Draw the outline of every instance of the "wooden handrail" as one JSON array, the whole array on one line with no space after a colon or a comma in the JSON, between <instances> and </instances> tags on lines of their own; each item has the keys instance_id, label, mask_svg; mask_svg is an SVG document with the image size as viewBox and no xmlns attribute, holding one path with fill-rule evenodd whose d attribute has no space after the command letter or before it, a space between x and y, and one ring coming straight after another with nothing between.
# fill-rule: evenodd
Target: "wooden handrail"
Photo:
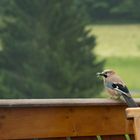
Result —
<instances>
[{"instance_id":1,"label":"wooden handrail","mask_svg":"<svg viewBox=\"0 0 140 140\"><path fill-rule=\"evenodd\" d=\"M106 140L109 135L117 135L121 140L121 135L128 134L133 134L132 121L126 119L125 109L127 108L126 104L124 103L108 99L26 99L22 100L16 99L18 100L0 100L0 139L17 139L44 138L50 138L73 137L82 137L84 136L89 137L99 135L104 136ZM136 100L138 104L140 104L140 100Z\"/></svg>"},{"instance_id":2,"label":"wooden handrail","mask_svg":"<svg viewBox=\"0 0 140 140\"><path fill-rule=\"evenodd\" d=\"M54 106L52 107L59 106L121 106L119 105L124 106L126 106L126 103L123 102L118 100L105 99L97 98L92 99L90 98L84 98L86 99L81 98L79 99L8 99L4 100L6 99L1 99L0 102L0 107L9 107L7 108L12 107L45 107ZM140 103L140 99L136 98L135 100L139 105Z\"/></svg>"}]
</instances>

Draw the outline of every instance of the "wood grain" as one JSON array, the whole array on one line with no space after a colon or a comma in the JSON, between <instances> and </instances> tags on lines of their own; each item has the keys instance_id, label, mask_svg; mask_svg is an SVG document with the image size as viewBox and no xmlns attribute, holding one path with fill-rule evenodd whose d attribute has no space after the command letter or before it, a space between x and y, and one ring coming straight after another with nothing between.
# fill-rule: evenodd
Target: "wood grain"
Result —
<instances>
[{"instance_id":1,"label":"wood grain","mask_svg":"<svg viewBox=\"0 0 140 140\"><path fill-rule=\"evenodd\" d=\"M140 117L140 107L136 108L127 108L126 111L127 118L129 118Z\"/></svg>"},{"instance_id":2,"label":"wood grain","mask_svg":"<svg viewBox=\"0 0 140 140\"><path fill-rule=\"evenodd\" d=\"M48 138L70 137L74 137L78 139L78 137L88 136L105 135L114 135L133 134L132 121L126 119L125 111L126 105L120 103L111 105L107 101L107 104L99 104L103 101L101 99L100 103L93 104L91 103L87 105L84 100L81 104L70 105L66 105L66 100L63 106L61 102L58 106L53 101L53 105L45 105L41 106L34 102L31 106L29 102L27 107L27 101L25 104L19 105L9 103L9 105L5 102L6 104L0 106L0 139L20 139L43 138Z\"/></svg>"},{"instance_id":3,"label":"wood grain","mask_svg":"<svg viewBox=\"0 0 140 140\"><path fill-rule=\"evenodd\" d=\"M136 140L140 140L140 117L134 117L134 128L135 138Z\"/></svg>"}]
</instances>

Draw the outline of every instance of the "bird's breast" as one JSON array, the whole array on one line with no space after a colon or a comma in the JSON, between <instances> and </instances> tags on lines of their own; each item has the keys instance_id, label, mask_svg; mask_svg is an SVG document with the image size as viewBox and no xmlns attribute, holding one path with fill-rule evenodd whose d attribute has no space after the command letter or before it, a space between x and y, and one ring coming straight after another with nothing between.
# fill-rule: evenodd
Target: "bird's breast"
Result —
<instances>
[{"instance_id":1,"label":"bird's breast","mask_svg":"<svg viewBox=\"0 0 140 140\"><path fill-rule=\"evenodd\" d=\"M118 96L118 92L110 88L106 88L107 92L112 96Z\"/></svg>"}]
</instances>

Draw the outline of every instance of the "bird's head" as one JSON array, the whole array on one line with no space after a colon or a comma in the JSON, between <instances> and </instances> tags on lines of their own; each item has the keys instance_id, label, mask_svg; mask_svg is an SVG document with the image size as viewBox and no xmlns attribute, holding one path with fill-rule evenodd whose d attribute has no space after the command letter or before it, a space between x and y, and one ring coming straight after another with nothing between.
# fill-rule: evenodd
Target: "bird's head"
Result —
<instances>
[{"instance_id":1,"label":"bird's head","mask_svg":"<svg viewBox=\"0 0 140 140\"><path fill-rule=\"evenodd\" d=\"M103 76L105 78L109 77L115 74L115 71L114 71L110 69L106 69L108 70L104 70L103 72L98 72L97 74L98 78L99 76Z\"/></svg>"}]
</instances>

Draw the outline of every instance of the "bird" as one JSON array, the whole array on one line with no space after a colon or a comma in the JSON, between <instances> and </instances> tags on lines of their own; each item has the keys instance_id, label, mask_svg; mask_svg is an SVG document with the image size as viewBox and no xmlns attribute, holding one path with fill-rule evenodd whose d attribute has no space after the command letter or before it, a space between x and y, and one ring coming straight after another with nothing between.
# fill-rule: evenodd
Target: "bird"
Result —
<instances>
[{"instance_id":1,"label":"bird","mask_svg":"<svg viewBox=\"0 0 140 140\"><path fill-rule=\"evenodd\" d=\"M123 97L125 101L129 108L130 107L138 107L138 105L134 100L131 95L126 85L123 80L122 80L120 76L117 75L115 71L111 69L107 69L107 70L102 71L104 72L98 72L97 75L99 78L100 76L103 77L104 84L105 88L107 91L111 96L111 98L116 99L120 99L121 95Z\"/></svg>"}]
</instances>

